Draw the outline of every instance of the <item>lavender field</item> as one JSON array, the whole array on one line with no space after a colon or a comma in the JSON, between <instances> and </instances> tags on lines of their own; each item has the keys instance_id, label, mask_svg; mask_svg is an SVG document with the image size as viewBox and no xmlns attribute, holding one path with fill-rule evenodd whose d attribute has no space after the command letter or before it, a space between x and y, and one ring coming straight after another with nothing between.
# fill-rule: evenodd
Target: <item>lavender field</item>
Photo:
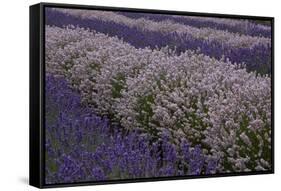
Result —
<instances>
[{"instance_id":1,"label":"lavender field","mask_svg":"<svg viewBox=\"0 0 281 191\"><path fill-rule=\"evenodd\" d=\"M270 22L261 24L251 20L139 13L53 8L45 8L45 59L46 63L45 86L46 102L45 115L45 156L46 184L162 177L264 171L272 170L271 147L271 31Z\"/></svg>"}]
</instances>

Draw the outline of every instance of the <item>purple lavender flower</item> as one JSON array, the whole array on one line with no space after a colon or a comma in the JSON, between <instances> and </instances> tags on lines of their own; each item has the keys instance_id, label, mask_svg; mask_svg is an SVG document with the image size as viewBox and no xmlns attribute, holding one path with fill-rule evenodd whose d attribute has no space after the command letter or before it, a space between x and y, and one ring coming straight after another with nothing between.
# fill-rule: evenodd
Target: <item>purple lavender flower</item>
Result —
<instances>
[{"instance_id":1,"label":"purple lavender flower","mask_svg":"<svg viewBox=\"0 0 281 191\"><path fill-rule=\"evenodd\" d=\"M159 22L159 21L170 20L183 24L201 28L202 27L212 28L222 30L226 30L231 32L244 34L254 36L258 36L271 37L271 29L270 27L255 23L250 20L237 20L231 19L213 18L209 18L189 16L174 16L162 14L143 13L129 12L118 12L118 13L127 17L136 19L143 18L144 18Z\"/></svg>"},{"instance_id":2,"label":"purple lavender flower","mask_svg":"<svg viewBox=\"0 0 281 191\"><path fill-rule=\"evenodd\" d=\"M194 50L214 58L219 59L223 57L230 59L233 62L240 63L244 63L249 71L256 71L262 74L267 74L271 72L271 46L257 45L251 48L235 48L219 42L212 41L196 38L189 36L180 35L176 32L168 33L168 34L155 31L144 31L140 30L136 27L131 27L110 21L106 22L101 20L92 18L90 19L83 19L69 15L50 9L46 9L46 24L48 25L62 27L70 25L86 28L112 36L116 36L125 41L138 48L152 47L152 48L168 46L179 54L187 50Z\"/></svg>"},{"instance_id":3,"label":"purple lavender flower","mask_svg":"<svg viewBox=\"0 0 281 191\"><path fill-rule=\"evenodd\" d=\"M151 137L136 130L126 131L117 125L111 125L106 117L98 117L87 107L82 104L78 93L69 87L68 83L62 78L54 77L50 75L46 75L46 142L45 146L46 150L46 184L105 180L138 178L181 175L190 175L204 173L204 167L209 164L204 164L205 160L199 147L195 147L194 151L190 153L187 145L183 145L183 152L177 152L177 146L170 142L170 135L163 133L162 139L158 141L152 141ZM184 171L178 168L178 164L180 164L182 159L184 160L188 159L187 166L190 161L189 171ZM189 156L191 156L191 160L189 161Z\"/></svg>"}]
</instances>

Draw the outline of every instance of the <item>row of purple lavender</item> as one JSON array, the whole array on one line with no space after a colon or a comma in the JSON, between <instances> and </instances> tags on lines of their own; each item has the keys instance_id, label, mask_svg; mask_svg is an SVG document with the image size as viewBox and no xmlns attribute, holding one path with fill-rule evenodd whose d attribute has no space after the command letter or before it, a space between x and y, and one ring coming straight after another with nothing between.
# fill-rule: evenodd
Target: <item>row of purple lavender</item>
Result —
<instances>
[{"instance_id":1,"label":"row of purple lavender","mask_svg":"<svg viewBox=\"0 0 281 191\"><path fill-rule=\"evenodd\" d=\"M63 26L72 25L91 29L112 36L116 36L125 41L138 48L150 47L151 48L168 46L172 49L175 49L178 54L187 50L194 50L217 59L226 58L230 59L230 61L238 63L244 63L249 71L256 71L262 74L269 74L271 71L271 44L269 38L267 43L264 43L265 39L264 37L256 37L252 40L255 44L252 46L247 37L252 38L250 35L246 36L234 35L231 32L210 29L206 28L206 34L209 33L208 29L212 31L220 31L220 33L212 35L208 38L204 37L197 38L185 32L172 31L167 33L160 30L155 30L153 29L142 31L138 25L131 25L125 22L115 22L111 20L103 20L109 16L104 15L104 18L96 17L80 17L75 14L70 14L68 9L66 13L56 10L48 9L46 12L46 24L48 25L61 27ZM220 39L224 39L226 38L230 38L230 43L221 42ZM190 34L195 34L199 31L191 31ZM127 13L126 15L134 16L134 13ZM213 23L209 23L207 27L214 26ZM210 38L218 38L218 40L210 40ZM161 15L160 17L164 20L166 17ZM238 42L237 46L232 45ZM163 23L164 27L168 23ZM267 31L267 33L271 33L271 30ZM146 22L143 26L147 26Z\"/></svg>"},{"instance_id":2,"label":"row of purple lavender","mask_svg":"<svg viewBox=\"0 0 281 191\"><path fill-rule=\"evenodd\" d=\"M121 179L148 178L153 177L172 176L193 175L214 173L216 168L216 160L207 159L202 152L199 145L191 149L188 142L183 139L180 148L171 143L169 134L163 134L160 141L154 142L148 135L141 134L136 131L125 131L119 127L111 125L107 118L98 117L91 109L81 103L80 95L69 87L68 83L64 79L47 75L46 78L46 173L46 184L79 182Z\"/></svg>"},{"instance_id":3,"label":"row of purple lavender","mask_svg":"<svg viewBox=\"0 0 281 191\"><path fill-rule=\"evenodd\" d=\"M161 15L156 18L150 14L138 16L111 12L64 9L46 9L46 47L47 99L47 139L46 143L47 153L47 183L58 183L155 177L255 171L263 171L271 168L271 81L270 76L271 68L271 39L267 33L271 29L267 26L243 20L228 21L214 18L199 18ZM233 31L236 26L237 31Z\"/></svg>"}]
</instances>

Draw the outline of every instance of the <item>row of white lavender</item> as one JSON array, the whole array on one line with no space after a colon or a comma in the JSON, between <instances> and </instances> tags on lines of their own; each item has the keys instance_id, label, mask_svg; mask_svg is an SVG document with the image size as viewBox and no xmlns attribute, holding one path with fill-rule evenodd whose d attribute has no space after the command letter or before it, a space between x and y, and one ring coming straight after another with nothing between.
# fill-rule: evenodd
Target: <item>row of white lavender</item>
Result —
<instances>
[{"instance_id":1,"label":"row of white lavender","mask_svg":"<svg viewBox=\"0 0 281 191\"><path fill-rule=\"evenodd\" d=\"M66 29L46 26L46 56L47 72L65 76L81 93L84 101L88 104L92 104L99 114L112 116L126 128L140 128L152 134L156 134L165 129L170 130L175 139L184 136L193 144L201 144L206 153L213 157L220 157L219 172L232 172L256 170L265 170L271 168L271 82L268 76L256 76L254 72L249 73L244 69L229 62L224 62L188 51L176 57L169 49L153 50L148 48L142 49L137 49L117 38L72 27Z\"/></svg>"},{"instance_id":2,"label":"row of white lavender","mask_svg":"<svg viewBox=\"0 0 281 191\"><path fill-rule=\"evenodd\" d=\"M171 33L176 32L179 34L186 36L190 36L197 39L202 39L210 41L215 41L233 47L241 48L242 47L250 48L256 45L261 44L265 46L270 46L271 42L271 38L261 37L255 37L236 33L232 33L227 31L208 28L198 28L186 25L181 24L168 20L157 22L148 19L142 18L136 19L132 19L122 15L109 11L82 10L74 9L64 9L54 8L54 10L65 13L66 14L84 19L89 19L93 18L103 20L101 21L109 22L111 21L119 24L123 24L130 27L136 27L144 31L155 31L165 33Z\"/></svg>"}]
</instances>

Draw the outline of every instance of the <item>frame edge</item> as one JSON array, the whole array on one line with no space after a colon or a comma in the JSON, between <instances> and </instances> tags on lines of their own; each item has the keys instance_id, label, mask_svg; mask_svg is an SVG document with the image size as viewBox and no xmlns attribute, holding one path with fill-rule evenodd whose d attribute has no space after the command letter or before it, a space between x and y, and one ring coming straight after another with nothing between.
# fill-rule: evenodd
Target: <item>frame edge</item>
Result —
<instances>
[{"instance_id":1,"label":"frame edge","mask_svg":"<svg viewBox=\"0 0 281 191\"><path fill-rule=\"evenodd\" d=\"M40 60L41 55L40 51L41 47L40 38L41 34L40 30L41 18L41 4L36 4L29 7L29 49L30 53L29 54L29 62L30 67L29 82L30 87L29 90L29 185L34 186L38 188L42 188L41 167L41 137L40 133L41 129L40 120L40 110L41 106L40 101L40 72L41 58Z\"/></svg>"}]
</instances>

